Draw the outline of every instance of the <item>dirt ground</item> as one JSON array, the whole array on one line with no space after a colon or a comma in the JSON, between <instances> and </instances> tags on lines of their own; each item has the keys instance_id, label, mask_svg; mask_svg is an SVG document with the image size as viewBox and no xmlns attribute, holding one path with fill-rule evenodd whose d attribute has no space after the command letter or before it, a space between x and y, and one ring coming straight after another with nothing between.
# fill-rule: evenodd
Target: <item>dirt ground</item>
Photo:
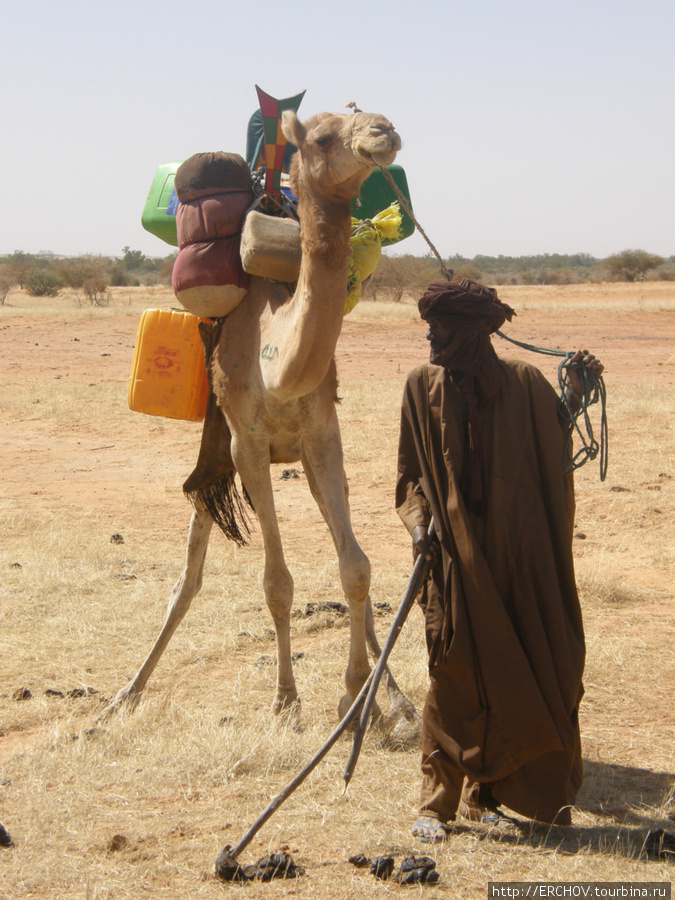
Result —
<instances>
[{"instance_id":1,"label":"dirt ground","mask_svg":"<svg viewBox=\"0 0 675 900\"><path fill-rule=\"evenodd\" d=\"M120 315L109 309L87 316L12 316L9 308L0 320L0 346L2 353L2 390L10 395L14 387L24 388L35 378L36 386L20 419L2 416L4 485L5 499L33 508L84 509L103 503L113 519L127 508L131 492L135 502L147 505L147 519L166 517L165 498L156 490L159 479L175 487L187 477L197 457L200 425L131 414L114 416L114 434L106 424L104 409L97 423L89 416L86 424L67 415L47 416L41 412L40 386L45 392L60 388L86 407L88 387L96 395L106 383L120 385L128 376L138 319L126 310ZM561 349L590 348L605 363L611 421L612 391L620 387L668 391L675 382L675 310L611 310L594 306L592 291L583 297L586 306L525 308L504 332L522 342ZM408 371L428 358L425 332L411 305L405 315L368 319L374 304L361 303L356 314L346 318L336 354L341 394L347 398L352 384L366 391L370 380L402 385ZM524 358L540 367L555 384L558 358L529 353L502 340L494 339L501 356ZM364 505L374 510L391 507L391 483L371 486ZM379 557L399 550L389 537L390 517L382 532L368 535ZM369 490L351 470L348 452L346 466L353 494ZM649 578L638 559L629 577ZM303 520L294 521L294 537L303 540ZM621 474L610 463L608 486ZM117 391L111 402L124 406L125 398ZM611 449L623 438L615 431L610 438ZM172 298L163 291L159 305L170 305ZM367 408L356 413L368 419ZM644 473L653 480L660 473ZM377 528L377 517L368 527ZM508 289L501 292L508 302Z\"/></svg>"},{"instance_id":2,"label":"dirt ground","mask_svg":"<svg viewBox=\"0 0 675 900\"><path fill-rule=\"evenodd\" d=\"M86 316L6 316L0 320L3 393L37 378L32 403L20 420L2 419L4 499L24 508L85 511L99 504L107 510L111 522L123 519L130 502L143 506L145 519L160 524L167 519L167 489L175 508L181 508L180 528L187 517L179 488L195 462L201 425L133 414L114 416L114 434L107 426L104 413L83 423L66 414L45 416L41 413L40 387L46 392L57 385L86 404L88 387L93 393L104 384L118 385L128 377L138 316L108 309ZM602 291L578 288L570 309L535 288L523 299L524 288L501 289L501 296L521 311L504 332L522 342L561 349L590 348L606 365L610 427L610 467L604 488L598 484L597 463L588 463L578 480L578 507L582 519L591 503L598 533L579 545L579 555L618 550L615 566L623 581L660 592L669 581L670 571L644 562L651 548L637 541L626 555L624 531L607 527L619 494L611 488L633 490L640 485L625 484L625 468L615 462L622 437L612 421L613 396L622 388L670 392L675 381L675 309L643 309L642 295L632 292L637 308L631 310L620 291L609 311ZM383 315L373 318L374 304L361 303L356 314L346 318L336 354L341 393L346 399L356 386L367 397L369 380L402 385L408 371L428 358L425 330L412 305L392 318ZM360 519L354 526L367 528L368 553L381 563L400 557L403 538L391 506L392 476L362 484L345 451L353 505ZM645 433L636 443L665 441L662 471L641 470L640 486L672 491L670 480L675 474L674 450L665 431L663 436ZM540 367L555 384L558 358L530 353L495 337L495 344L501 356L524 358ZM301 546L311 541L316 522L305 499L304 514L292 516L293 542ZM657 630L662 639L675 638L673 608L666 604L641 627ZM658 530L672 555L675 537L671 522L666 520ZM353 411L351 425L368 422L367 407ZM159 305L171 305L174 299L165 291L159 294ZM629 616L629 612L614 610L614 618ZM125 405L118 389L113 402ZM655 292L655 304L668 293ZM630 419L623 427L631 432Z\"/></svg>"},{"instance_id":3,"label":"dirt ground","mask_svg":"<svg viewBox=\"0 0 675 900\"><path fill-rule=\"evenodd\" d=\"M675 374L675 290L625 290L585 286L561 294L552 289L503 289L499 295L519 311L505 332L521 341L564 349L589 348L605 363L610 434L608 478L600 484L597 460L578 473L575 551L589 650L581 725L588 791L582 815L626 825L647 822L650 802L674 822L675 722L672 687L675 682L675 528L675 446L672 421ZM201 425L129 413L125 393L140 308L173 305L168 291L143 298L116 294L110 309L83 311L65 303L40 316L23 295L0 310L0 422L3 462L1 508L7 524L0 548L1 567L8 579L0 622L15 635L20 635L10 594L19 566L10 528L13 516L87 523L93 509L107 524L108 532L138 533L145 540L169 538L182 547L189 511L180 488L196 460ZM397 403L407 371L428 359L425 331L412 305L361 304L345 321L336 356L343 404L340 411L354 528L377 573L409 566L409 540L392 509ZM317 570L330 550L316 541L317 529L323 527L307 490L277 484L280 520L291 552ZM14 712L9 728L0 720L0 764L7 765L46 738L50 725L35 721L24 729ZM524 358L540 367L554 382L558 358L535 355L494 339L500 356ZM387 386L386 439L367 445L374 405ZM221 675L228 660L214 657L200 676ZM0 686L0 711L9 709L14 682ZM255 716L271 701L271 690L251 707ZM66 529L59 535L49 534L50 547L61 540L68 560ZM138 647L142 647L158 624L155 614ZM178 554L166 586L176 577L181 563ZM123 686L120 682L100 686L107 694ZM20 652L31 658L28 637ZM334 852L327 836L324 852Z\"/></svg>"}]
</instances>

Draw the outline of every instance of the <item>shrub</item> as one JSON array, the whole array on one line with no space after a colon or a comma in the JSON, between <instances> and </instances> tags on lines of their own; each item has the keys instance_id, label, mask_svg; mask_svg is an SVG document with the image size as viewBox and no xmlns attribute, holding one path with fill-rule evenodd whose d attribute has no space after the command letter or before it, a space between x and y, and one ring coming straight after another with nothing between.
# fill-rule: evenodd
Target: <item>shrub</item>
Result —
<instances>
[{"instance_id":1,"label":"shrub","mask_svg":"<svg viewBox=\"0 0 675 900\"><path fill-rule=\"evenodd\" d=\"M482 277L482 272L477 266L470 262L462 262L451 266L454 272L454 276L464 278L471 279L477 281L481 281Z\"/></svg>"},{"instance_id":2,"label":"shrub","mask_svg":"<svg viewBox=\"0 0 675 900\"><path fill-rule=\"evenodd\" d=\"M620 253L607 257L605 264L612 278L627 282L642 281L649 270L655 269L664 263L664 258L640 249L635 250L625 250Z\"/></svg>"},{"instance_id":3,"label":"shrub","mask_svg":"<svg viewBox=\"0 0 675 900\"><path fill-rule=\"evenodd\" d=\"M11 288L16 282L15 278L13 276L9 266L5 265L0 265L0 305L4 305L5 300L8 293Z\"/></svg>"},{"instance_id":4,"label":"shrub","mask_svg":"<svg viewBox=\"0 0 675 900\"><path fill-rule=\"evenodd\" d=\"M100 278L92 277L83 283L82 288L91 305L102 306L108 306L111 300L111 295L109 291L106 282Z\"/></svg>"},{"instance_id":5,"label":"shrub","mask_svg":"<svg viewBox=\"0 0 675 900\"><path fill-rule=\"evenodd\" d=\"M46 268L32 268L26 275L24 282L25 288L30 295L38 297L45 296L57 296L60 290L63 286L63 280L54 272Z\"/></svg>"},{"instance_id":6,"label":"shrub","mask_svg":"<svg viewBox=\"0 0 675 900\"><path fill-rule=\"evenodd\" d=\"M11 280L0 275L0 305L4 305L6 297L8 293L11 288L12 284Z\"/></svg>"}]
</instances>

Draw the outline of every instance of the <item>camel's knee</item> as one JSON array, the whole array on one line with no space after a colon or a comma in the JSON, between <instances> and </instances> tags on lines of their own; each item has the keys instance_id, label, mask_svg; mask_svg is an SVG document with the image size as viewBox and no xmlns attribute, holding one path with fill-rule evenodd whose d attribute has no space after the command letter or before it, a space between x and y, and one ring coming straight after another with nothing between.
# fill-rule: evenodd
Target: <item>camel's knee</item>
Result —
<instances>
[{"instance_id":1,"label":"camel's knee","mask_svg":"<svg viewBox=\"0 0 675 900\"><path fill-rule=\"evenodd\" d=\"M343 590L348 600L355 602L365 602L370 590L371 568L369 560L360 548L356 547L353 551L343 556L340 561L340 576Z\"/></svg>"},{"instance_id":2,"label":"camel's knee","mask_svg":"<svg viewBox=\"0 0 675 900\"><path fill-rule=\"evenodd\" d=\"M272 616L276 620L289 615L292 606L294 585L292 577L287 569L278 570L272 575L265 574L264 585L266 602Z\"/></svg>"}]
</instances>

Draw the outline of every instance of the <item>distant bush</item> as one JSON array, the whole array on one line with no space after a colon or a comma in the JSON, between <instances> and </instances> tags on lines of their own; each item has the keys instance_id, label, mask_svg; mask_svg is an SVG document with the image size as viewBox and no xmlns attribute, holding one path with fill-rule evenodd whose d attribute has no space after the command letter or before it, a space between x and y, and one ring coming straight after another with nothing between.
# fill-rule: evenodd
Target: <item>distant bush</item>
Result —
<instances>
[{"instance_id":1,"label":"distant bush","mask_svg":"<svg viewBox=\"0 0 675 900\"><path fill-rule=\"evenodd\" d=\"M423 292L430 281L441 277L436 262L430 256L416 257L411 255L393 256L383 254L374 273L368 281L364 294L364 299L376 299L383 296L396 302L400 301L406 293L419 296Z\"/></svg>"},{"instance_id":2,"label":"distant bush","mask_svg":"<svg viewBox=\"0 0 675 900\"><path fill-rule=\"evenodd\" d=\"M625 250L620 253L609 256L604 262L611 276L616 280L631 282L644 280L647 272L658 268L666 261L661 257L638 248L637 250Z\"/></svg>"},{"instance_id":3,"label":"distant bush","mask_svg":"<svg viewBox=\"0 0 675 900\"><path fill-rule=\"evenodd\" d=\"M47 268L34 268L28 271L24 280L24 285L28 293L32 296L40 297L45 296L57 296L63 285L63 281L61 277L53 271Z\"/></svg>"},{"instance_id":4,"label":"distant bush","mask_svg":"<svg viewBox=\"0 0 675 900\"><path fill-rule=\"evenodd\" d=\"M670 265L666 263L658 268L656 271L656 274L659 280L666 281L675 281L675 265Z\"/></svg>"},{"instance_id":5,"label":"distant bush","mask_svg":"<svg viewBox=\"0 0 675 900\"><path fill-rule=\"evenodd\" d=\"M110 295L108 291L107 273L110 267L110 260L105 257L89 255L85 255L75 258L65 259L60 262L57 270L65 285L72 288L77 294L81 291L89 301L91 305L104 306L110 303Z\"/></svg>"},{"instance_id":6,"label":"distant bush","mask_svg":"<svg viewBox=\"0 0 675 900\"><path fill-rule=\"evenodd\" d=\"M0 305L4 305L7 294L16 281L9 266L0 264Z\"/></svg>"},{"instance_id":7,"label":"distant bush","mask_svg":"<svg viewBox=\"0 0 675 900\"><path fill-rule=\"evenodd\" d=\"M108 290L108 286L105 280L94 277L84 282L82 286L82 290L89 301L91 305L102 306L108 306L111 300L111 295Z\"/></svg>"},{"instance_id":8,"label":"distant bush","mask_svg":"<svg viewBox=\"0 0 675 900\"><path fill-rule=\"evenodd\" d=\"M452 266L454 272L454 276L464 278L471 279L477 281L481 281L482 277L482 273L480 269L471 262L462 262Z\"/></svg>"}]
</instances>

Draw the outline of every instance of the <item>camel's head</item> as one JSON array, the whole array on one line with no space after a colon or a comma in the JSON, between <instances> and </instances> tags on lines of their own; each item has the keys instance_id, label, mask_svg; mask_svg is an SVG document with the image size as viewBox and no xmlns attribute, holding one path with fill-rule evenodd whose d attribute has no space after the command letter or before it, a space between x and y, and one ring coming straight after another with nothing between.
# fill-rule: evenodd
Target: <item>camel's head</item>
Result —
<instances>
[{"instance_id":1,"label":"camel's head","mask_svg":"<svg viewBox=\"0 0 675 900\"><path fill-rule=\"evenodd\" d=\"M285 137L298 147L290 177L297 187L299 178L314 191L330 199L347 200L358 193L361 184L374 167L391 165L401 145L401 140L393 126L384 116L369 113L343 114L320 113L301 123L293 111L284 111L282 119L282 127Z\"/></svg>"}]
</instances>

